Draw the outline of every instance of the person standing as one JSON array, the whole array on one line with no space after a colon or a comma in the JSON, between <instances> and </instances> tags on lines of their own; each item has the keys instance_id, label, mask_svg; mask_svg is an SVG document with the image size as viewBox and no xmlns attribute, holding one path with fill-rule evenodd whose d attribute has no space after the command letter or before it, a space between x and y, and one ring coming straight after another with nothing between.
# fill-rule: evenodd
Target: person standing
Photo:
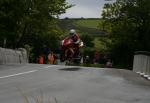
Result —
<instances>
[{"instance_id":1,"label":"person standing","mask_svg":"<svg viewBox=\"0 0 150 103\"><path fill-rule=\"evenodd\" d=\"M39 55L38 60L38 64L44 64L44 55Z\"/></svg>"},{"instance_id":2,"label":"person standing","mask_svg":"<svg viewBox=\"0 0 150 103\"><path fill-rule=\"evenodd\" d=\"M48 56L48 64L54 64L55 62L55 57L53 53L54 52L50 52Z\"/></svg>"}]
</instances>

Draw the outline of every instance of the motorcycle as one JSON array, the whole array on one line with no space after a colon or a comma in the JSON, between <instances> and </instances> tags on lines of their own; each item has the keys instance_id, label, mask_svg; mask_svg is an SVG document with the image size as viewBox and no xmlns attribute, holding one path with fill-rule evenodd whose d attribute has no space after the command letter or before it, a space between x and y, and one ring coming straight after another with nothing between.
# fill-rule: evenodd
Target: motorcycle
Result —
<instances>
[{"instance_id":1,"label":"motorcycle","mask_svg":"<svg viewBox=\"0 0 150 103\"><path fill-rule=\"evenodd\" d=\"M83 47L83 42L81 42L78 44L74 44L72 40L73 39L67 38L63 40L62 39L61 46L61 52L62 50L60 58L61 62L67 61L66 62L67 65L77 63L79 63L81 58L80 59L80 55L79 48Z\"/></svg>"}]
</instances>

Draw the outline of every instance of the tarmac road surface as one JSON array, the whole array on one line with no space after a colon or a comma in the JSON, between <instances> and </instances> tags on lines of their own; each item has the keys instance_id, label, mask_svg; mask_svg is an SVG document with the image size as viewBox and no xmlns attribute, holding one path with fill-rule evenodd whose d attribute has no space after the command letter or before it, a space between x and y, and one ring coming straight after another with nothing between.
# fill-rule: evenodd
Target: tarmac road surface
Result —
<instances>
[{"instance_id":1,"label":"tarmac road surface","mask_svg":"<svg viewBox=\"0 0 150 103\"><path fill-rule=\"evenodd\" d=\"M18 64L10 64L8 65L0 65L0 103L25 103L25 97L29 98L30 103L35 103L33 98L43 98L44 103L48 103L48 101L55 103L55 97L58 103L150 103L150 81L147 80L132 72L133 71L114 69L100 68L78 67L51 65L26 64L16 65Z\"/></svg>"}]
</instances>

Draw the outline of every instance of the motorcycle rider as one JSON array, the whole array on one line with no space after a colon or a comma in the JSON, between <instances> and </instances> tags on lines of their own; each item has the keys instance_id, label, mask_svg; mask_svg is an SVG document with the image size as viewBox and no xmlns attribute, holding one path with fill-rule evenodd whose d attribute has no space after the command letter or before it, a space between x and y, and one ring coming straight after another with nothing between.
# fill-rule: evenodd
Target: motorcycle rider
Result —
<instances>
[{"instance_id":1,"label":"motorcycle rider","mask_svg":"<svg viewBox=\"0 0 150 103\"><path fill-rule=\"evenodd\" d=\"M70 35L70 39L71 39L73 44L74 44L75 49L74 54L76 55L73 55L77 57L79 55L79 51L81 40L79 35L77 34L75 29L71 29L69 33Z\"/></svg>"},{"instance_id":2,"label":"motorcycle rider","mask_svg":"<svg viewBox=\"0 0 150 103\"><path fill-rule=\"evenodd\" d=\"M71 29L69 33L70 34L70 38L71 38L74 44L79 44L80 42L81 41L79 36L74 29Z\"/></svg>"},{"instance_id":3,"label":"motorcycle rider","mask_svg":"<svg viewBox=\"0 0 150 103\"><path fill-rule=\"evenodd\" d=\"M71 51L73 55L72 56L76 58L77 57L79 56L79 48L83 46L83 42L81 40L79 36L74 29L71 29L69 32L69 36L65 39L70 39L71 41L72 47L70 47L72 48L68 47L70 51ZM62 48L61 58L59 59L63 62L65 59L66 56L67 58L67 52L64 50L67 49L62 47L61 50ZM63 45L64 41L64 39L62 42Z\"/></svg>"}]
</instances>

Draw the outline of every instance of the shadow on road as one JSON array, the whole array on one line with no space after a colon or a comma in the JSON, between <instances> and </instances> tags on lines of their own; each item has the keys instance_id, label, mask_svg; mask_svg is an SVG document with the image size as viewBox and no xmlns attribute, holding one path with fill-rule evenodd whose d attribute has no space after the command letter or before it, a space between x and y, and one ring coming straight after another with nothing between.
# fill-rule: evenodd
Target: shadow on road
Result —
<instances>
[{"instance_id":1,"label":"shadow on road","mask_svg":"<svg viewBox=\"0 0 150 103\"><path fill-rule=\"evenodd\" d=\"M58 70L67 71L78 71L82 68L73 67L71 68L62 68Z\"/></svg>"}]
</instances>

